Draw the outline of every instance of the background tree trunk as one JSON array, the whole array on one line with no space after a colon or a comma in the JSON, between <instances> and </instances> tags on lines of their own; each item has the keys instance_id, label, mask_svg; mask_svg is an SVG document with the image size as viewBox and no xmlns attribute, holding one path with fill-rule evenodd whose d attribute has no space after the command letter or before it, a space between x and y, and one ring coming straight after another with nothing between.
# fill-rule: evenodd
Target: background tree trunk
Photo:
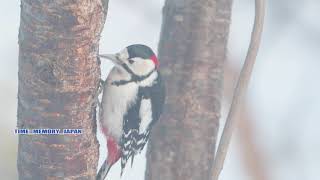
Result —
<instances>
[{"instance_id":1,"label":"background tree trunk","mask_svg":"<svg viewBox=\"0 0 320 180\"><path fill-rule=\"evenodd\" d=\"M167 0L163 12L163 22L159 48L159 56L161 64L161 68L166 82L167 90L167 98L164 112L160 123L158 123L153 131L147 154L147 163L146 180L185 180L189 179L202 180L206 180L210 179L216 141L219 124L223 76L223 65L226 58L226 50L230 21L232 0Z\"/></svg>"},{"instance_id":2,"label":"background tree trunk","mask_svg":"<svg viewBox=\"0 0 320 180\"><path fill-rule=\"evenodd\" d=\"M100 76L99 63L96 58L98 51L98 44L105 18L106 10L103 5L107 1L95 0L79 0L75 1L69 0L21 0L21 19L19 35L19 78L18 101L18 128L60 128L82 128L82 134L78 135L19 135L18 164L19 179L94 179L98 161L98 143L95 135L96 129L94 96L98 87Z\"/></svg>"}]
</instances>

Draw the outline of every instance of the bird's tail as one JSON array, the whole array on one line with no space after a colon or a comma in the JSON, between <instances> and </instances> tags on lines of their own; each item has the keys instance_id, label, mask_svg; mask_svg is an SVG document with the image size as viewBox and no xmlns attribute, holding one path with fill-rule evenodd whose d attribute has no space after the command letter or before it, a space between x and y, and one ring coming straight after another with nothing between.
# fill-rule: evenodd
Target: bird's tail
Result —
<instances>
[{"instance_id":1,"label":"bird's tail","mask_svg":"<svg viewBox=\"0 0 320 180\"><path fill-rule=\"evenodd\" d=\"M108 165L107 160L105 160L98 173L96 177L96 180L104 180L108 173L111 167L111 164L109 164Z\"/></svg>"}]
</instances>

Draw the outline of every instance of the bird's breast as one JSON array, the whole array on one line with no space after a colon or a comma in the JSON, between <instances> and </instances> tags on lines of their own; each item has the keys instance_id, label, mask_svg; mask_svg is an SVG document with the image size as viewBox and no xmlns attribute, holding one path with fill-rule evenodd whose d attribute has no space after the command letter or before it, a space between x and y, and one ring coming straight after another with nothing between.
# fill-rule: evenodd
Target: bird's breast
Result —
<instances>
[{"instance_id":1,"label":"bird's breast","mask_svg":"<svg viewBox=\"0 0 320 180\"><path fill-rule=\"evenodd\" d=\"M111 82L107 82L104 88L103 92L102 101L102 105L103 113L101 114L100 121L102 126L107 129L107 133L109 133L105 135L111 136L110 135L118 139L120 139L122 134L123 119L124 113L125 115L129 107L133 104L137 97L138 90L138 86L137 85L133 83L129 83L121 86L111 85Z\"/></svg>"}]
</instances>

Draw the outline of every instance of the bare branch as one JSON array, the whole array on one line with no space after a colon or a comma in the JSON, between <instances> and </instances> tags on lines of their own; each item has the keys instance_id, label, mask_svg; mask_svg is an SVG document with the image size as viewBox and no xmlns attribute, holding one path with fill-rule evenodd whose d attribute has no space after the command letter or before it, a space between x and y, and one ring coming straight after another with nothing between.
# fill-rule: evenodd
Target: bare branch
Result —
<instances>
[{"instance_id":1,"label":"bare branch","mask_svg":"<svg viewBox=\"0 0 320 180\"><path fill-rule=\"evenodd\" d=\"M253 112L253 109L249 107L248 103L244 102L241 111L238 116L240 123L237 124L238 131L235 132L239 142L240 148L243 164L248 174L254 180L268 180L270 176L268 167L266 165L266 161L264 154L266 153L259 145L256 141L257 140L254 135L257 130L253 123L256 119L252 116ZM233 93L233 89L235 88L237 81L239 71L238 67L234 67L230 61L225 65L224 72L224 100L227 105L231 104L232 97Z\"/></svg>"},{"instance_id":2,"label":"bare branch","mask_svg":"<svg viewBox=\"0 0 320 180\"><path fill-rule=\"evenodd\" d=\"M260 43L263 26L265 10L265 0L255 0L255 18L254 25L251 37L251 41L249 47L246 59L243 67L240 73L240 75L234 94L233 99L228 116L226 122L217 151L217 154L214 160L213 173L213 180L218 180L219 175L223 167L224 162L228 148L231 139L232 133L236 123L235 115L239 109L244 96L247 89L248 83L250 79L251 74L256 58Z\"/></svg>"}]
</instances>

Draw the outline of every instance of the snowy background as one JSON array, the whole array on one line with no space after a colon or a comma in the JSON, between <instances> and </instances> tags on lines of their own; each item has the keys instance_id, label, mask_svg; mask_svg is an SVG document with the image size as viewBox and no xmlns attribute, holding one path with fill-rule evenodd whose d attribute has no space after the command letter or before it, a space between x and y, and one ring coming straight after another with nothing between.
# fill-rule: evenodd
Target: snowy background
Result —
<instances>
[{"instance_id":1,"label":"snowy background","mask_svg":"<svg viewBox=\"0 0 320 180\"><path fill-rule=\"evenodd\" d=\"M320 1L314 0L268 0L266 20L262 44L254 71L248 94L248 100L254 133L254 139L261 152L265 170L271 180L313 180L320 179L320 93L320 24L318 20L320 16ZM16 164L17 142L17 136L13 133L16 126L18 54L18 34L20 10L20 4L18 0L3 2L0 8L0 93L0 112L1 116L0 125L1 129L0 133L0 174L7 179L17 179ZM156 51L159 37L161 22L161 11L164 1L148 0L119 0L110 2L108 16L101 40L100 52L105 53L116 52L129 44L140 43L147 44ZM231 30L228 55L230 63L235 69L239 69L243 62L248 45L252 26L254 7L253 0L234 0ZM248 180L252 179L244 166L241 150L242 141L238 138L236 132L226 161L226 165L222 173L221 180ZM127 167L123 180L135 179L142 180L144 176L145 164L144 152L135 161L133 168ZM120 179L120 165L116 164L110 171L110 179L115 180ZM103 77L106 77L111 65L103 62L102 67ZM105 149L101 149L102 158L106 158ZM99 138L104 148L103 137L99 133Z\"/></svg>"}]
</instances>

